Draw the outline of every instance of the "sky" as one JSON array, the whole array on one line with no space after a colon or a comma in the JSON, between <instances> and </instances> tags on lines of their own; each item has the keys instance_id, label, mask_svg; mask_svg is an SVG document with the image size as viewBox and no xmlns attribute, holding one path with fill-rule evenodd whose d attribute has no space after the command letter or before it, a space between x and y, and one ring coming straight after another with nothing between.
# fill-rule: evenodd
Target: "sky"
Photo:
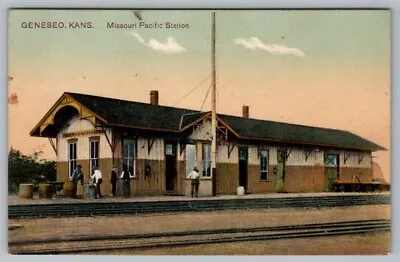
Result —
<instances>
[{"instance_id":1,"label":"sky","mask_svg":"<svg viewBox=\"0 0 400 262\"><path fill-rule=\"evenodd\" d=\"M381 167L385 178L390 181L391 65L390 12L382 10L259 10L255 11L216 11L216 24L217 109L219 113L241 115L242 105L249 105L252 118L347 130L389 149L373 153L374 159ZM33 138L28 135L30 131L64 92L77 92L143 102L149 102L149 90L159 90L159 104L201 110L210 110L210 97L203 103L211 82L211 11L142 11L138 14L130 10L10 10L8 16L9 136L9 145L27 154L43 149L45 159L55 159L55 154L46 138ZM51 22L64 28L32 28L35 22ZM136 25L136 28L109 28L106 24ZM92 28L76 28L74 22L90 24ZM168 23L181 26L179 28L167 28Z\"/></svg>"}]
</instances>

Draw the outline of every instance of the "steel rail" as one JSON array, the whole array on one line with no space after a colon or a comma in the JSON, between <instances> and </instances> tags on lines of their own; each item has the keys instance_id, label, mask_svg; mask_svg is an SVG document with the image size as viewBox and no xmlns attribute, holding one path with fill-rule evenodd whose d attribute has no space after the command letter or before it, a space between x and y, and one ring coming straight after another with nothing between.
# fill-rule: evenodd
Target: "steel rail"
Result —
<instances>
[{"instance_id":1,"label":"steel rail","mask_svg":"<svg viewBox=\"0 0 400 262\"><path fill-rule=\"evenodd\" d=\"M333 236L353 234L361 234L371 232L379 232L390 231L390 221L386 220L367 220L365 221L356 221L325 223L302 225L269 227L256 228L224 229L195 231L177 232L173 232L157 234L148 234L128 235L111 238L108 235L103 238L99 236L91 238L89 237L85 238L79 237L75 239L63 240L56 242L52 239L48 239L47 242L42 240L35 242L14 241L9 243L9 247L10 253L17 254L72 254L104 251L134 249L152 249L156 248L222 243L250 241L260 241L282 239ZM50 247L48 246L64 243L63 247ZM96 243L96 241L106 241L106 243ZM69 247L64 245L69 243ZM30 244L34 246L29 247Z\"/></svg>"},{"instance_id":2,"label":"steel rail","mask_svg":"<svg viewBox=\"0 0 400 262\"><path fill-rule=\"evenodd\" d=\"M150 238L171 237L197 235L239 233L264 232L295 230L333 228L343 228L360 225L390 225L390 220L385 220L379 219L377 220L362 220L338 222L312 224L296 225L276 226L262 227L240 228L216 229L212 229L192 231L183 231L175 232L177 231L156 233L134 234L112 235L81 236L75 236L63 238L28 239L9 241L8 244L14 246L18 245L37 244L64 242L94 241L103 240L115 240L138 239L143 238L147 239Z\"/></svg>"}]
</instances>

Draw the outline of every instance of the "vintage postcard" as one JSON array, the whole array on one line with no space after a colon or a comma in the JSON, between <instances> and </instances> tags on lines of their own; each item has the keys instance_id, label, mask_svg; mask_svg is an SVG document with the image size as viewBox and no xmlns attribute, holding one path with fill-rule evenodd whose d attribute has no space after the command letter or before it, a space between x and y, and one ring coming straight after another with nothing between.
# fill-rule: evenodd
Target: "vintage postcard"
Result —
<instances>
[{"instance_id":1,"label":"vintage postcard","mask_svg":"<svg viewBox=\"0 0 400 262\"><path fill-rule=\"evenodd\" d=\"M389 254L391 250L390 154L391 46L391 14L389 10L116 10L10 9L8 13L8 239L10 254L202 255L366 255Z\"/></svg>"}]
</instances>

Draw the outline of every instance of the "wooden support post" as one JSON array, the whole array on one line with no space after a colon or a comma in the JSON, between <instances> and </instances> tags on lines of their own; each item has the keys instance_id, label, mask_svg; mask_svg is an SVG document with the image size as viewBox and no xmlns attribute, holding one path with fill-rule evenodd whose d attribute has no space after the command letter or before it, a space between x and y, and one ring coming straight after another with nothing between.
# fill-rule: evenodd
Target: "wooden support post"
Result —
<instances>
[{"instance_id":1,"label":"wooden support post","mask_svg":"<svg viewBox=\"0 0 400 262\"><path fill-rule=\"evenodd\" d=\"M216 39L216 32L215 15L215 11L212 14L212 42L211 40L212 46L211 50L212 56L211 55L212 69L212 88L211 97L212 125L212 135L211 158L212 181L212 195L216 197L216 177L217 173L216 170L217 138L217 128L216 105L216 67L215 63L216 57L215 47Z\"/></svg>"}]
</instances>

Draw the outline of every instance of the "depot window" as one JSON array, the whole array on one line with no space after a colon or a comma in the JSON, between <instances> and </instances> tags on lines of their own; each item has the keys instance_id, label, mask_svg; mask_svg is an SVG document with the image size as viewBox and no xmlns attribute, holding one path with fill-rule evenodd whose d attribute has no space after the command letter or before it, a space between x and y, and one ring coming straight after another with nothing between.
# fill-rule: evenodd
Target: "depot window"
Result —
<instances>
[{"instance_id":1,"label":"depot window","mask_svg":"<svg viewBox=\"0 0 400 262\"><path fill-rule=\"evenodd\" d=\"M260 153L259 157L260 163L260 179L264 181L267 181L268 179L268 170L269 154L268 150L261 150Z\"/></svg>"},{"instance_id":2,"label":"depot window","mask_svg":"<svg viewBox=\"0 0 400 262\"><path fill-rule=\"evenodd\" d=\"M203 143L202 146L203 165L203 169L202 173L204 177L211 177L211 144Z\"/></svg>"},{"instance_id":3,"label":"depot window","mask_svg":"<svg viewBox=\"0 0 400 262\"><path fill-rule=\"evenodd\" d=\"M99 140L96 138L91 138L89 141L89 154L90 174L93 174L94 172L94 168L97 167L98 167L99 161Z\"/></svg>"},{"instance_id":4,"label":"depot window","mask_svg":"<svg viewBox=\"0 0 400 262\"><path fill-rule=\"evenodd\" d=\"M69 173L69 177L72 177L73 172L75 169L77 165L77 140L71 140L73 141L68 141L68 157Z\"/></svg>"},{"instance_id":5,"label":"depot window","mask_svg":"<svg viewBox=\"0 0 400 262\"><path fill-rule=\"evenodd\" d=\"M136 157L136 140L132 139L124 139L123 144L123 164L124 168L126 167L133 176L135 176L136 166L135 167Z\"/></svg>"}]
</instances>

